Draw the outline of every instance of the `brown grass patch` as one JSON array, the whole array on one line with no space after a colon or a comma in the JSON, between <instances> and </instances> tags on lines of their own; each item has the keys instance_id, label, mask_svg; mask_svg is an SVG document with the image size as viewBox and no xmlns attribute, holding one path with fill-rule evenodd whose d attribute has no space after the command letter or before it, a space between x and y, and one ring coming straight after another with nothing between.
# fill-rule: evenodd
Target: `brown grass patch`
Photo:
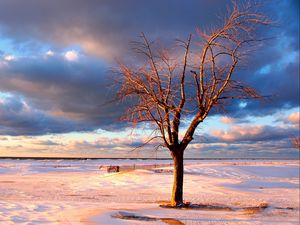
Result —
<instances>
[{"instance_id":1,"label":"brown grass patch","mask_svg":"<svg viewBox=\"0 0 300 225\"><path fill-rule=\"evenodd\" d=\"M164 222L169 225L186 225L180 221L175 219L165 218L164 220L164 218L160 220L163 222Z\"/></svg>"},{"instance_id":2,"label":"brown grass patch","mask_svg":"<svg viewBox=\"0 0 300 225\"><path fill-rule=\"evenodd\" d=\"M176 219L170 218L161 218L145 216L139 216L132 213L121 211L119 211L119 212L111 216L114 218L128 220L146 221L161 221L167 224L172 225L186 225L180 221Z\"/></svg>"}]
</instances>

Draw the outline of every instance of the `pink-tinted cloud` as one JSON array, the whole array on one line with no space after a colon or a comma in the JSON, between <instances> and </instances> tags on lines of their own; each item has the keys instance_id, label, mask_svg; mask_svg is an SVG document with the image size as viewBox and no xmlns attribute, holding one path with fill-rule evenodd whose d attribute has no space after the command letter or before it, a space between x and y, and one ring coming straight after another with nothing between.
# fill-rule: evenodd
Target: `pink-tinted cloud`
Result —
<instances>
[{"instance_id":1,"label":"pink-tinted cloud","mask_svg":"<svg viewBox=\"0 0 300 225\"><path fill-rule=\"evenodd\" d=\"M220 121L225 124L233 124L235 121L235 119L231 117L225 116L224 116L220 118Z\"/></svg>"},{"instance_id":2,"label":"pink-tinted cloud","mask_svg":"<svg viewBox=\"0 0 300 225\"><path fill-rule=\"evenodd\" d=\"M231 127L227 130L218 129L211 131L210 136L216 142L222 141L229 142L239 142L244 141L253 142L273 140L276 141L282 140L295 135L298 131L297 127L293 126L279 126L257 125L246 125L235 125Z\"/></svg>"},{"instance_id":3,"label":"pink-tinted cloud","mask_svg":"<svg viewBox=\"0 0 300 225\"><path fill-rule=\"evenodd\" d=\"M245 125L241 125L239 126L235 126L231 127L228 131L220 130L214 130L212 131L212 135L218 138L222 139L226 141L236 141L240 139L244 139L246 137L251 137L259 135L263 130L263 126L259 125L253 126Z\"/></svg>"},{"instance_id":4,"label":"pink-tinted cloud","mask_svg":"<svg viewBox=\"0 0 300 225\"><path fill-rule=\"evenodd\" d=\"M300 120L300 112L293 112L295 113L291 113L288 117L288 121L295 124L299 124Z\"/></svg>"}]
</instances>

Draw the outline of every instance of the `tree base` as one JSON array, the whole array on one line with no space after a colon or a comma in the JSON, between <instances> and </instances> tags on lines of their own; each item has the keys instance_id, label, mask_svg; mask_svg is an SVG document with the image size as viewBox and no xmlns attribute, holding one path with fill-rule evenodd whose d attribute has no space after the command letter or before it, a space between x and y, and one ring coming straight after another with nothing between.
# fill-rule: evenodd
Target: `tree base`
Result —
<instances>
[{"instance_id":1,"label":"tree base","mask_svg":"<svg viewBox=\"0 0 300 225\"><path fill-rule=\"evenodd\" d=\"M159 205L160 207L165 208L182 209L203 210L207 210L222 211L234 211L235 209L231 207L222 205L216 205L198 204L192 204L189 202L184 202L186 203L179 204L175 206L174 206L170 204L163 204Z\"/></svg>"},{"instance_id":2,"label":"tree base","mask_svg":"<svg viewBox=\"0 0 300 225\"><path fill-rule=\"evenodd\" d=\"M165 208L187 208L192 204L189 202L185 202L181 203L178 203L175 205L169 203L167 204L163 204L159 205L160 207Z\"/></svg>"}]
</instances>

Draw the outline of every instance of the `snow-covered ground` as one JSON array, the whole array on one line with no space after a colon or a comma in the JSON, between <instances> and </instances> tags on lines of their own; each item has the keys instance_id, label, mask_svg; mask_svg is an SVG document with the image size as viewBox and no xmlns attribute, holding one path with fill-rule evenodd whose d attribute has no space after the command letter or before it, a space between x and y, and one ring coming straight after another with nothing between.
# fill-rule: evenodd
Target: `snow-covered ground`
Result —
<instances>
[{"instance_id":1,"label":"snow-covered ground","mask_svg":"<svg viewBox=\"0 0 300 225\"><path fill-rule=\"evenodd\" d=\"M159 207L160 203L166 202L170 198L173 178L170 161L140 160L17 160L1 159L0 164L0 225L21 224L35 225L47 224L167 224L299 224L299 161L231 160L185 161L185 172L184 197L185 201L205 206L194 209L171 209ZM108 165L121 165L121 173L106 173L104 168ZM141 169L122 172L122 166L134 165L139 169L144 165L153 165L153 168ZM158 169L161 164L166 164ZM208 210L207 205L212 208Z\"/></svg>"}]
</instances>

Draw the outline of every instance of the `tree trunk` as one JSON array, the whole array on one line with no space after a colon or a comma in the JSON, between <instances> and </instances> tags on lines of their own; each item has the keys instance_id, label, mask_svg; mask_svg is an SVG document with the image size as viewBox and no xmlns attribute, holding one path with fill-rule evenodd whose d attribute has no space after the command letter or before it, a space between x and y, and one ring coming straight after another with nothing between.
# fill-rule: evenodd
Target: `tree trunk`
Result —
<instances>
[{"instance_id":1,"label":"tree trunk","mask_svg":"<svg viewBox=\"0 0 300 225\"><path fill-rule=\"evenodd\" d=\"M183 176L184 172L183 159L183 155L184 151L180 149L176 149L176 150L171 152L174 164L174 173L173 171L174 177L173 186L171 202L171 206L178 206L182 204L183 204Z\"/></svg>"}]
</instances>

